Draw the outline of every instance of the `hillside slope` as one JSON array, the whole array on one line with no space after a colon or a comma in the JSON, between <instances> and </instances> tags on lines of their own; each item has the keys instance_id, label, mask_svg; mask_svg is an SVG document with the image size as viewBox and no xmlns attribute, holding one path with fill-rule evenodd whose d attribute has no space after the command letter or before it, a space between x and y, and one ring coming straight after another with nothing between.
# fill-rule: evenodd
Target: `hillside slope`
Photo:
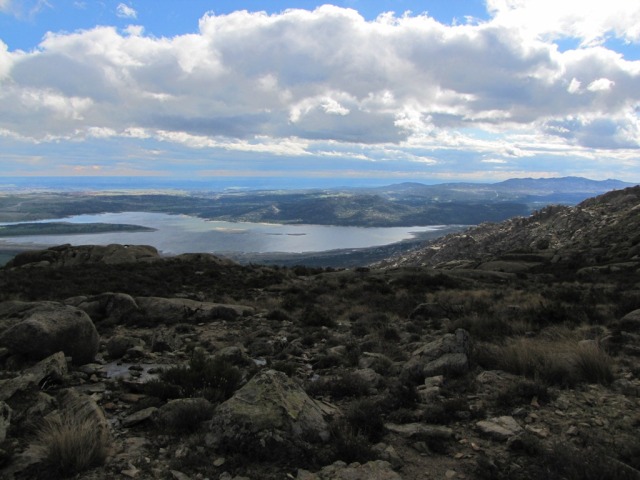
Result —
<instances>
[{"instance_id":1,"label":"hillside slope","mask_svg":"<svg viewBox=\"0 0 640 480\"><path fill-rule=\"evenodd\" d=\"M550 206L538 211L527 217L517 217L501 223L486 223L457 234L452 234L385 262L384 266L422 266L451 267L495 260L510 254L529 254L540 260L548 259L555 262L580 260L584 264L600 264L622 262L637 262L640 251L640 187L636 186L607 193L584 201L574 207L562 206Z\"/></svg>"}]
</instances>

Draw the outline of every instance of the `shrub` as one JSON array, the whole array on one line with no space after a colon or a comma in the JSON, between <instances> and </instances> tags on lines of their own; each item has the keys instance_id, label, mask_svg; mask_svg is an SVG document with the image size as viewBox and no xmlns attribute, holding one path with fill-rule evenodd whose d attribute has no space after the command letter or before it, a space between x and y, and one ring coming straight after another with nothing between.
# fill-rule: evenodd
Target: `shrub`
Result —
<instances>
[{"instance_id":1,"label":"shrub","mask_svg":"<svg viewBox=\"0 0 640 480\"><path fill-rule=\"evenodd\" d=\"M36 444L44 453L45 461L53 475L61 477L68 477L96 466L103 464L108 454L110 443L109 437L97 420L92 417L80 414L74 411L66 411L59 418L46 420L37 432Z\"/></svg>"},{"instance_id":2,"label":"shrub","mask_svg":"<svg viewBox=\"0 0 640 480\"><path fill-rule=\"evenodd\" d=\"M541 403L546 403L551 400L551 396L546 385L529 380L523 380L508 387L497 395L496 404L501 407L516 407L525 404L530 404L534 396Z\"/></svg>"},{"instance_id":3,"label":"shrub","mask_svg":"<svg viewBox=\"0 0 640 480\"><path fill-rule=\"evenodd\" d=\"M503 346L490 348L486 346L476 351L476 360L485 367L502 369L511 373L522 375L535 380L539 380L551 385L570 387L582 382L607 384L613 380L612 362L609 356L595 345L577 345L572 339L566 340L520 339Z\"/></svg>"},{"instance_id":4,"label":"shrub","mask_svg":"<svg viewBox=\"0 0 640 480\"><path fill-rule=\"evenodd\" d=\"M213 414L214 406L208 401L203 398L192 398L188 399L176 400L168 404L163 408L171 407L161 418L160 426L164 429L176 433L192 433L196 431L204 421L209 420Z\"/></svg>"},{"instance_id":5,"label":"shrub","mask_svg":"<svg viewBox=\"0 0 640 480\"><path fill-rule=\"evenodd\" d=\"M180 397L192 397L201 396L213 402L223 401L229 398L235 391L239 385L242 378L240 370L221 358L210 358L201 350L195 350L192 355L188 366L177 366L161 372L160 380L180 388Z\"/></svg>"},{"instance_id":6,"label":"shrub","mask_svg":"<svg viewBox=\"0 0 640 480\"><path fill-rule=\"evenodd\" d=\"M382 418L382 411L379 405L376 401L369 399L363 399L355 402L350 405L345 414L345 419L354 430L356 434L364 435L370 442L378 442L384 434L384 424Z\"/></svg>"},{"instance_id":7,"label":"shrub","mask_svg":"<svg viewBox=\"0 0 640 480\"><path fill-rule=\"evenodd\" d=\"M610 384L614 378L612 366L612 359L603 350L593 343L579 345L575 350L576 366L582 379L587 382L592 383L599 383L605 385Z\"/></svg>"}]
</instances>

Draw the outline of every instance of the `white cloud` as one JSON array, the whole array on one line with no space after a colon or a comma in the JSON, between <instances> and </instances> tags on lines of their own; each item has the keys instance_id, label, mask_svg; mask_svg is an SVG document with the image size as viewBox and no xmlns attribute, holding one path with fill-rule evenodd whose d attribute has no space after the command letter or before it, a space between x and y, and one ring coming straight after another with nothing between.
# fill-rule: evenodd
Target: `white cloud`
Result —
<instances>
[{"instance_id":1,"label":"white cloud","mask_svg":"<svg viewBox=\"0 0 640 480\"><path fill-rule=\"evenodd\" d=\"M0 0L0 11L2 11L6 12L10 10L11 4L11 0Z\"/></svg>"},{"instance_id":2,"label":"white cloud","mask_svg":"<svg viewBox=\"0 0 640 480\"><path fill-rule=\"evenodd\" d=\"M588 85L587 90L592 92L603 91L607 91L611 89L615 83L615 82L606 78L600 78L595 80Z\"/></svg>"},{"instance_id":3,"label":"white cloud","mask_svg":"<svg viewBox=\"0 0 640 480\"><path fill-rule=\"evenodd\" d=\"M123 3L120 3L116 8L116 14L118 17L125 18L137 18L137 11L133 8Z\"/></svg>"},{"instance_id":4,"label":"white cloud","mask_svg":"<svg viewBox=\"0 0 640 480\"><path fill-rule=\"evenodd\" d=\"M487 0L488 10L495 16L495 22L510 28L517 28L533 36L549 36L553 38L572 37L579 39L583 45L593 45L600 44L611 34L628 42L640 42L640 3L632 0L525 0Z\"/></svg>"},{"instance_id":5,"label":"white cloud","mask_svg":"<svg viewBox=\"0 0 640 480\"><path fill-rule=\"evenodd\" d=\"M468 130L482 131L498 139L514 131L538 133L557 152L566 147L639 148L636 105L640 104L640 62L631 62L601 46L559 52L554 44L537 34L552 34L551 30L536 30L537 36L523 36L517 20L525 13L537 13L536 1L490 0L496 18L484 23L446 26L426 16L385 16L368 23L355 11L326 5L313 11L289 10L279 14L237 12L227 15L206 14L199 22L199 33L166 38L146 37L141 26L129 26L123 33L110 26L72 33L49 34L35 51L28 53L10 52L0 41L0 128L22 138L43 139L123 136L128 139L158 139L191 148L212 148L283 155L307 155L311 147L328 141L351 146L395 145L399 148L466 148L487 154L486 158L529 156L529 147L504 145L505 140L478 141ZM556 25L565 21L569 11L560 5ZM341 149L322 147L316 151L333 152ZM432 158L412 151L413 158ZM533 18L531 28L540 29Z\"/></svg>"}]
</instances>

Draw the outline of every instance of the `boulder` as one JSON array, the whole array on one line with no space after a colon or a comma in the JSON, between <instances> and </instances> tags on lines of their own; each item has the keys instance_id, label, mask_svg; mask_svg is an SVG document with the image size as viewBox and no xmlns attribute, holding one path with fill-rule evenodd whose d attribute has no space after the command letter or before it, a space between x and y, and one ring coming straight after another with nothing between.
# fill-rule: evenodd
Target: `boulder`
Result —
<instances>
[{"instance_id":1,"label":"boulder","mask_svg":"<svg viewBox=\"0 0 640 480\"><path fill-rule=\"evenodd\" d=\"M640 333L640 308L629 313L624 316L617 322L615 322L614 329L622 331L632 333Z\"/></svg>"},{"instance_id":2,"label":"boulder","mask_svg":"<svg viewBox=\"0 0 640 480\"><path fill-rule=\"evenodd\" d=\"M323 409L315 400L311 399L301 387L283 373L275 370L264 370L259 373L229 399L217 407L211 423L211 428L215 444L251 452L271 455L279 451L286 454L287 450L301 442L320 442L329 440L329 429L323 415Z\"/></svg>"},{"instance_id":3,"label":"boulder","mask_svg":"<svg viewBox=\"0 0 640 480\"><path fill-rule=\"evenodd\" d=\"M436 340L426 344L415 350L410 358L403 367L403 373L421 381L426 377L430 377L438 375L459 375L467 372L469 367L470 340L468 332L462 329L457 329L454 334L447 334Z\"/></svg>"},{"instance_id":4,"label":"boulder","mask_svg":"<svg viewBox=\"0 0 640 480\"><path fill-rule=\"evenodd\" d=\"M41 361L32 367L25 370L14 378L0 380L0 401L8 400L17 393L32 390L38 390L44 387L46 382L56 382L62 379L63 376L67 374L67 364L65 356L62 352L58 352Z\"/></svg>"},{"instance_id":5,"label":"boulder","mask_svg":"<svg viewBox=\"0 0 640 480\"><path fill-rule=\"evenodd\" d=\"M107 354L113 359L117 359L123 357L131 348L144 346L144 340L135 337L124 335L115 335L108 340L106 344Z\"/></svg>"},{"instance_id":6,"label":"boulder","mask_svg":"<svg viewBox=\"0 0 640 480\"><path fill-rule=\"evenodd\" d=\"M45 302L33 304L31 308L19 312L9 319L14 324L0 333L0 347L4 347L14 354L20 354L34 360L39 360L60 351L71 357L74 364L80 365L91 362L98 351L99 339L97 331L90 317L84 312L74 307Z\"/></svg>"},{"instance_id":7,"label":"boulder","mask_svg":"<svg viewBox=\"0 0 640 480\"><path fill-rule=\"evenodd\" d=\"M133 315L137 315L140 309L132 296L122 293L112 293L108 292L92 297L75 297L71 299L67 299L65 303L75 306L84 311L96 322L107 321L115 324L126 323L127 318Z\"/></svg>"},{"instance_id":8,"label":"boulder","mask_svg":"<svg viewBox=\"0 0 640 480\"><path fill-rule=\"evenodd\" d=\"M387 431L394 433L404 438L415 440L447 440L452 439L454 435L453 430L447 427L436 425L432 425L417 423L400 424L386 423L384 426Z\"/></svg>"}]
</instances>

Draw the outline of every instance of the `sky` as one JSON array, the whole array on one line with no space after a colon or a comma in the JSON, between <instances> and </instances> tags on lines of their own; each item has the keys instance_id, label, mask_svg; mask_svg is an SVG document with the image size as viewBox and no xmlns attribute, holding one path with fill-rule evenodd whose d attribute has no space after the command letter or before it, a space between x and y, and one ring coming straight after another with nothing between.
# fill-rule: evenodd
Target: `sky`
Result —
<instances>
[{"instance_id":1,"label":"sky","mask_svg":"<svg viewBox=\"0 0 640 480\"><path fill-rule=\"evenodd\" d=\"M293 186L299 182L359 184L411 182L438 183L457 181L491 182L518 177L582 176L598 180L612 178L640 183L640 0L348 0L330 3L309 1L101 0L0 0L0 176L108 176L177 178L289 179Z\"/></svg>"}]
</instances>

